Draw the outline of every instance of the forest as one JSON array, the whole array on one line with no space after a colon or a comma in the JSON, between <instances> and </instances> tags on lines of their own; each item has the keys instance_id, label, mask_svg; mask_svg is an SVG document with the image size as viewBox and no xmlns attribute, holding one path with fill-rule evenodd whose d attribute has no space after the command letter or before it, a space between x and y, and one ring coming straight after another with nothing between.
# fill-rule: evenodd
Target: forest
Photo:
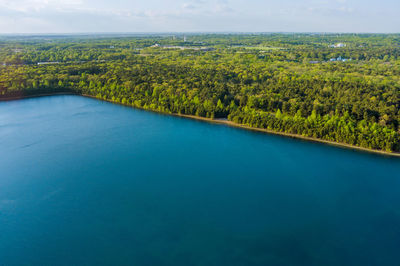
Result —
<instances>
[{"instance_id":1,"label":"forest","mask_svg":"<svg viewBox=\"0 0 400 266\"><path fill-rule=\"evenodd\" d=\"M59 93L74 93L157 112L192 115L214 119L221 118L252 127L294 134L371 149L392 152L400 152L400 34L264 34L214 34L98 35L0 36L0 99L4 100L36 95Z\"/></svg>"}]
</instances>

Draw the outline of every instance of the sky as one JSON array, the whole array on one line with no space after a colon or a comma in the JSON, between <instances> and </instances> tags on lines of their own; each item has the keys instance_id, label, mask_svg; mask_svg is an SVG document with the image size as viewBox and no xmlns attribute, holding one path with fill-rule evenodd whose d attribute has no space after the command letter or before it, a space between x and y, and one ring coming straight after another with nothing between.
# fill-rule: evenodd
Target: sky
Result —
<instances>
[{"instance_id":1,"label":"sky","mask_svg":"<svg viewBox=\"0 0 400 266\"><path fill-rule=\"evenodd\" d=\"M400 33L400 0L163 0L16 0L0 0L0 33L67 33L114 32L118 33L169 32L363 32Z\"/></svg>"}]
</instances>

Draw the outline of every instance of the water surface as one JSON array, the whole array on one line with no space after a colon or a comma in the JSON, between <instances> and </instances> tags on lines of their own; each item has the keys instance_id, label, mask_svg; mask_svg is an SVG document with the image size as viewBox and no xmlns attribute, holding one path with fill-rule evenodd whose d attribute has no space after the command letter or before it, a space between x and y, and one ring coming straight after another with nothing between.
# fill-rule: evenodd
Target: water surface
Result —
<instances>
[{"instance_id":1,"label":"water surface","mask_svg":"<svg viewBox=\"0 0 400 266\"><path fill-rule=\"evenodd\" d=\"M55 96L0 103L0 265L400 265L400 159L361 152L181 118L152 113L77 96Z\"/></svg>"}]
</instances>

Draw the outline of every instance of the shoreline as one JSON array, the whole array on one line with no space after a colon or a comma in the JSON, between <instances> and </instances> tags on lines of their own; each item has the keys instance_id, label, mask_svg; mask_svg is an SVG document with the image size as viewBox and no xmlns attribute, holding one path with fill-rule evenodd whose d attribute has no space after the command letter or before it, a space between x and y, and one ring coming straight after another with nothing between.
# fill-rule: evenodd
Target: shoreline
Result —
<instances>
[{"instance_id":1,"label":"shoreline","mask_svg":"<svg viewBox=\"0 0 400 266\"><path fill-rule=\"evenodd\" d=\"M400 157L400 152L390 152L379 150L370 149L343 143L331 141L310 137L304 136L297 134L288 133L259 128L251 127L246 125L240 124L227 120L221 120L201 117L190 115L175 114L171 114L171 115L184 118L192 119L205 122L218 124L225 125L230 127L239 128L246 130L254 131L269 134L277 135L294 139L297 139L312 142L349 149L371 153L388 156L395 157Z\"/></svg>"},{"instance_id":2,"label":"shoreline","mask_svg":"<svg viewBox=\"0 0 400 266\"><path fill-rule=\"evenodd\" d=\"M282 132L259 128L252 127L245 125L236 123L228 120L224 120L214 119L192 115L179 114L175 113L168 113L152 110L135 107L131 105L119 103L108 100L100 99L90 95L80 95L82 96L116 104L124 106L160 114L168 115L200 121L217 124L253 131L260 132L266 134L270 134L302 140L312 142L349 149L370 153L389 156L394 157L400 157L400 152L386 152L388 151L370 149L343 143L331 141L310 137L304 136L297 134L288 133Z\"/></svg>"},{"instance_id":3,"label":"shoreline","mask_svg":"<svg viewBox=\"0 0 400 266\"><path fill-rule=\"evenodd\" d=\"M66 95L71 95L84 96L79 94L71 92L58 92L56 93L47 93L31 95L25 95L10 97L0 98L0 102L11 101L19 100L24 99L42 97L49 96Z\"/></svg>"},{"instance_id":4,"label":"shoreline","mask_svg":"<svg viewBox=\"0 0 400 266\"><path fill-rule=\"evenodd\" d=\"M94 96L69 92L61 92L57 93L48 93L35 95L31 95L18 97L0 98L0 102L3 101L10 101L23 99L49 96L64 95L72 95L81 96L124 106L142 110L149 111L154 113L168 115L200 121L211 123L218 124L241 129L276 135L312 142L349 149L370 153L388 156L393 157L400 157L400 152L386 152L388 151L370 149L343 143L331 141L310 137L304 136L297 134L288 133L259 128L252 127L245 125L236 123L228 120L214 119L192 115L179 114L175 113L168 113L145 109L132 106L133 105L119 103L108 100L100 99Z\"/></svg>"}]
</instances>

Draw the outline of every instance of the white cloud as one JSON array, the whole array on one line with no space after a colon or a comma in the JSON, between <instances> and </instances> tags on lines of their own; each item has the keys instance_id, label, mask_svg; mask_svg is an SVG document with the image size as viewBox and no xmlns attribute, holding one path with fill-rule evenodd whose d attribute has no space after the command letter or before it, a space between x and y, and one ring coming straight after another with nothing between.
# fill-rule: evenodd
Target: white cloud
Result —
<instances>
[{"instance_id":1,"label":"white cloud","mask_svg":"<svg viewBox=\"0 0 400 266\"><path fill-rule=\"evenodd\" d=\"M182 6L183 9L188 10L193 10L197 8L197 6L195 4L191 3L184 3Z\"/></svg>"},{"instance_id":2,"label":"white cloud","mask_svg":"<svg viewBox=\"0 0 400 266\"><path fill-rule=\"evenodd\" d=\"M382 4L378 9L355 4L357 0L283 0L279 1L265 0L164 0L134 1L128 0L0 0L0 32L20 32L24 33L35 32L133 32L186 31L348 31L399 31L400 19L396 12L396 8L385 9L383 2L393 0L381 0Z\"/></svg>"},{"instance_id":3,"label":"white cloud","mask_svg":"<svg viewBox=\"0 0 400 266\"><path fill-rule=\"evenodd\" d=\"M309 7L307 10L310 12L314 14L327 15L332 16L345 15L350 14L354 12L354 10L355 9L343 6L341 7Z\"/></svg>"},{"instance_id":4,"label":"white cloud","mask_svg":"<svg viewBox=\"0 0 400 266\"><path fill-rule=\"evenodd\" d=\"M11 0L13 1L7 0L0 0L0 7L3 8L16 11L28 13L50 8L57 9L62 9L66 8L69 9L73 9L78 8L83 5L82 0L70 0L66 1L58 0Z\"/></svg>"}]
</instances>

